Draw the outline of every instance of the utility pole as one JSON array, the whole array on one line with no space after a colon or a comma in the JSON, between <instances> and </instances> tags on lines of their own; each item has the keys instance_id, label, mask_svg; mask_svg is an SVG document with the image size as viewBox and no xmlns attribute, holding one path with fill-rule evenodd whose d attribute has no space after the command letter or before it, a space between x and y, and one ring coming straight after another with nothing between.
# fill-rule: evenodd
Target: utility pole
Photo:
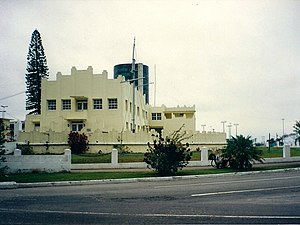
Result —
<instances>
[{"instance_id":1,"label":"utility pole","mask_svg":"<svg viewBox=\"0 0 300 225\"><path fill-rule=\"evenodd\" d=\"M135 85L134 81L135 77L135 59L134 55L135 49L135 36L134 38L133 50L132 59L132 66L131 70L132 78L133 82L132 80L133 94L133 107L132 124L133 124L132 128L132 132L135 133Z\"/></svg>"}]
</instances>

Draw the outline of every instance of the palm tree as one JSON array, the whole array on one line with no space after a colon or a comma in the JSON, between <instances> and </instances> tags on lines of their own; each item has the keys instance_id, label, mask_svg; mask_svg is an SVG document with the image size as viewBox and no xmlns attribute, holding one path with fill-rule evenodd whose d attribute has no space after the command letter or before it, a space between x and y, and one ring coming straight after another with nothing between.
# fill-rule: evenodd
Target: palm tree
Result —
<instances>
[{"instance_id":1,"label":"palm tree","mask_svg":"<svg viewBox=\"0 0 300 225\"><path fill-rule=\"evenodd\" d=\"M295 140L295 146L298 140L298 144L300 145L300 121L296 121L295 125L293 126L294 130L294 132L295 132L297 136Z\"/></svg>"},{"instance_id":2,"label":"palm tree","mask_svg":"<svg viewBox=\"0 0 300 225\"><path fill-rule=\"evenodd\" d=\"M253 144L253 141L252 141L250 136L245 137L242 135L238 135L240 136L233 137L227 141L227 147L223 150L222 155L223 158L228 160L230 167L236 169L241 169L250 168L252 167L252 163L255 161L263 162L262 153L262 151L257 149Z\"/></svg>"}]
</instances>

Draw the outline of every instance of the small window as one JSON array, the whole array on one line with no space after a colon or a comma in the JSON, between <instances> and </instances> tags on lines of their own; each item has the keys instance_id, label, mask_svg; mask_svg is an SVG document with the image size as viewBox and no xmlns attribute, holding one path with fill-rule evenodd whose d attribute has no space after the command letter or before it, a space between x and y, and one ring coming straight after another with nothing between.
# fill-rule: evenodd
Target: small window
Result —
<instances>
[{"instance_id":1,"label":"small window","mask_svg":"<svg viewBox=\"0 0 300 225\"><path fill-rule=\"evenodd\" d=\"M161 120L161 113L152 113L152 120Z\"/></svg>"},{"instance_id":2,"label":"small window","mask_svg":"<svg viewBox=\"0 0 300 225\"><path fill-rule=\"evenodd\" d=\"M84 126L82 122L75 122L77 123L72 123L71 126L71 131L73 132L77 132L81 131Z\"/></svg>"},{"instance_id":3,"label":"small window","mask_svg":"<svg viewBox=\"0 0 300 225\"><path fill-rule=\"evenodd\" d=\"M166 120L167 119L172 119L172 114L170 113L165 113Z\"/></svg>"},{"instance_id":4,"label":"small window","mask_svg":"<svg viewBox=\"0 0 300 225\"><path fill-rule=\"evenodd\" d=\"M118 103L117 98L110 98L112 99L108 99L108 109L117 109L118 107Z\"/></svg>"},{"instance_id":5,"label":"small window","mask_svg":"<svg viewBox=\"0 0 300 225\"><path fill-rule=\"evenodd\" d=\"M93 99L93 108L97 110L102 109L102 99Z\"/></svg>"},{"instance_id":6,"label":"small window","mask_svg":"<svg viewBox=\"0 0 300 225\"><path fill-rule=\"evenodd\" d=\"M69 99L65 99L67 100L62 100L62 110L71 110L71 100Z\"/></svg>"},{"instance_id":7,"label":"small window","mask_svg":"<svg viewBox=\"0 0 300 225\"><path fill-rule=\"evenodd\" d=\"M174 116L177 117L184 117L184 113L175 113Z\"/></svg>"},{"instance_id":8,"label":"small window","mask_svg":"<svg viewBox=\"0 0 300 225\"><path fill-rule=\"evenodd\" d=\"M56 110L56 100L47 100L48 109L49 111Z\"/></svg>"},{"instance_id":9,"label":"small window","mask_svg":"<svg viewBox=\"0 0 300 225\"><path fill-rule=\"evenodd\" d=\"M88 109L88 105L87 100L79 100L81 101L77 101L77 109L78 111L87 110Z\"/></svg>"}]
</instances>

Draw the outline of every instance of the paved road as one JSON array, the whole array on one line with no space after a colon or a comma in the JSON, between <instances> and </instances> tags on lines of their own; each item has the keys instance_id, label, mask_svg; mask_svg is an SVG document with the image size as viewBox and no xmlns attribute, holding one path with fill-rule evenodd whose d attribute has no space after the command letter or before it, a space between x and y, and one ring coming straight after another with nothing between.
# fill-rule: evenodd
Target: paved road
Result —
<instances>
[{"instance_id":1,"label":"paved road","mask_svg":"<svg viewBox=\"0 0 300 225\"><path fill-rule=\"evenodd\" d=\"M20 189L0 190L1 197L0 202L0 224L112 224L300 224L300 171L291 171L290 172L268 173L264 174L219 176L213 177L205 177L194 179L179 179L171 181L147 182L128 183L59 187L28 188Z\"/></svg>"}]
</instances>

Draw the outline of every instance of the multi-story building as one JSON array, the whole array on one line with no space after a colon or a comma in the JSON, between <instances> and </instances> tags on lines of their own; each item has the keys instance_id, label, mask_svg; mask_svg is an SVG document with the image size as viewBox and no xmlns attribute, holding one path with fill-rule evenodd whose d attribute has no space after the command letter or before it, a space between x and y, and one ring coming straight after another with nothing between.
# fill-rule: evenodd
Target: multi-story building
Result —
<instances>
[{"instance_id":1,"label":"multi-story building","mask_svg":"<svg viewBox=\"0 0 300 225\"><path fill-rule=\"evenodd\" d=\"M144 131L148 129L148 118L147 120L148 107L141 92L135 89L135 100L133 103L133 90L128 82L127 83L121 75L115 79L108 79L108 74L106 70L101 74L93 74L93 68L89 67L85 70L78 70L73 66L71 70L71 75L62 75L59 71L56 76L56 80L42 80L41 111L41 115L26 115L25 131L38 130L42 132L46 132L50 130L58 132L67 131L80 131L93 132L97 130L104 132L115 130L119 131L124 130L133 130L134 126L137 131L143 130ZM133 125L133 106L135 106L135 116Z\"/></svg>"},{"instance_id":2,"label":"multi-story building","mask_svg":"<svg viewBox=\"0 0 300 225\"><path fill-rule=\"evenodd\" d=\"M189 107L184 106L180 107L169 108L164 105L157 107L152 107L146 103L145 98L141 89L133 88L133 83L126 81L125 76L119 76L114 79L109 79L107 71L104 71L100 74L93 74L93 67L89 67L85 70L78 70L73 66L70 75L64 75L58 72L55 80L42 80L41 89L41 114L37 115L27 115L25 122L25 131L21 133L18 142L21 144L30 143L36 151L45 151L62 152L67 147L68 135L71 131L85 132L88 136L90 152L106 152L111 150L113 145L121 144L128 146L134 151L146 151L147 147L147 142L152 142L154 135L156 138L160 134L166 136L184 126L184 130L193 135L192 141L196 148L201 145L221 146L225 145L226 137L225 133L207 133L203 134L196 131L195 120L195 106Z\"/></svg>"},{"instance_id":3,"label":"multi-story building","mask_svg":"<svg viewBox=\"0 0 300 225\"><path fill-rule=\"evenodd\" d=\"M149 104L149 68L148 66L143 64L144 63L138 63L136 64L135 65L135 70L136 71L132 72L132 64L119 64L114 66L114 77L115 79L120 75L124 76L126 80L130 80L135 79L134 83L137 88L138 89L142 91L142 92L145 96L146 104Z\"/></svg>"}]
</instances>

